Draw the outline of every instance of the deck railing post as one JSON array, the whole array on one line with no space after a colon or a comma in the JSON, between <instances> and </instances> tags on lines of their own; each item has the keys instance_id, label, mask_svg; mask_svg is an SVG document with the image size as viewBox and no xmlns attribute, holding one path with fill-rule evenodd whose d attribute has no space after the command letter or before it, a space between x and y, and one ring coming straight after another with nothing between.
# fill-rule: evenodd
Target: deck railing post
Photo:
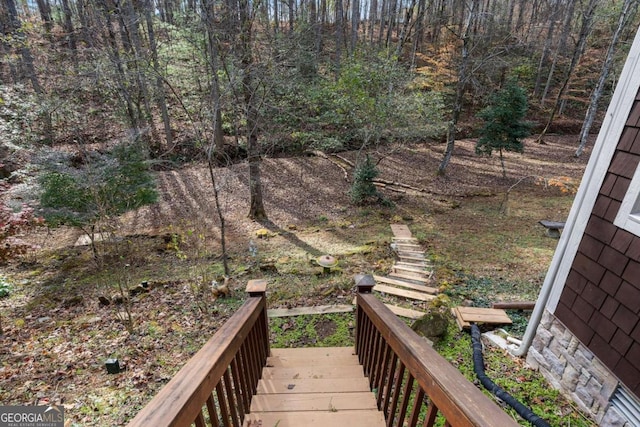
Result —
<instances>
[{"instance_id":1,"label":"deck railing post","mask_svg":"<svg viewBox=\"0 0 640 427\"><path fill-rule=\"evenodd\" d=\"M252 280L249 280L247 284L246 291L249 295L249 297L257 297L262 298L263 302L262 330L257 331L261 334L261 345L265 346L261 349L266 356L270 356L269 333L266 300L266 295L267 281L264 279L256 279ZM264 363L264 360L260 361Z\"/></svg>"},{"instance_id":2,"label":"deck railing post","mask_svg":"<svg viewBox=\"0 0 640 427\"><path fill-rule=\"evenodd\" d=\"M358 356L361 364L363 360L362 348L365 339L364 330L365 319L364 318L364 313L360 307L359 300L357 300L356 311L356 353ZM354 278L358 294L371 294L375 283L375 281L372 275L356 274Z\"/></svg>"}]
</instances>

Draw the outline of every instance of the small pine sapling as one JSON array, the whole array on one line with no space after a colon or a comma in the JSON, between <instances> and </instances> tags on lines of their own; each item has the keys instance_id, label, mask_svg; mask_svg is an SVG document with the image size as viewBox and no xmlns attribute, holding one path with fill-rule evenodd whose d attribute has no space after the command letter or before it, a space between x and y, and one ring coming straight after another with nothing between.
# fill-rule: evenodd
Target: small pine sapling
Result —
<instances>
[{"instance_id":1,"label":"small pine sapling","mask_svg":"<svg viewBox=\"0 0 640 427\"><path fill-rule=\"evenodd\" d=\"M502 89L492 96L487 106L477 115L484 120L481 136L476 144L476 153L490 155L495 151L499 152L503 175L506 179L506 170L504 162L503 151L523 153L524 147L522 139L530 135L531 124L524 120L528 107L527 97L523 89L513 80L509 80Z\"/></svg>"}]
</instances>

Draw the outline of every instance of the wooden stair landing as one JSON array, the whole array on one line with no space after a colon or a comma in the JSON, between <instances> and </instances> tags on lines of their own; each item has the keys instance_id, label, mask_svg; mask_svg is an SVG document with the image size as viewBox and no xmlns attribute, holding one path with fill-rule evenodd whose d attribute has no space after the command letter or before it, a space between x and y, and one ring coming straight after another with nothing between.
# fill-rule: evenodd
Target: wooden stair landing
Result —
<instances>
[{"instance_id":1,"label":"wooden stair landing","mask_svg":"<svg viewBox=\"0 0 640 427\"><path fill-rule=\"evenodd\" d=\"M369 381L365 376L352 347L331 347L329 348L310 348L272 349L261 379L258 384L257 394L252 399L250 411L244 422L245 427L325 426L330 427L345 426L354 427L385 426L384 414L377 409L375 395L369 390Z\"/></svg>"}]
</instances>

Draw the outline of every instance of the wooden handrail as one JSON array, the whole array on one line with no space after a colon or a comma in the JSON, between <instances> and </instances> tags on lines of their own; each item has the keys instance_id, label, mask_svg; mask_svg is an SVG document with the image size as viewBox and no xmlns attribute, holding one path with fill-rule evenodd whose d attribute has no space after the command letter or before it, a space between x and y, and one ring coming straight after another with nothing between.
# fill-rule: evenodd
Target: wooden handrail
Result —
<instances>
[{"instance_id":1,"label":"wooden handrail","mask_svg":"<svg viewBox=\"0 0 640 427\"><path fill-rule=\"evenodd\" d=\"M426 427L434 426L439 412L449 426L497 426L506 427L518 425L515 421L468 380L374 296L371 291L375 282L371 276L357 275L356 279L358 290L356 332L356 352L370 381L371 389L377 392L378 408L384 412L388 426L416 426L419 422Z\"/></svg>"},{"instance_id":2,"label":"wooden handrail","mask_svg":"<svg viewBox=\"0 0 640 427\"><path fill-rule=\"evenodd\" d=\"M197 427L205 426L205 414L209 415L209 425L218 426L241 426L250 407L251 399L255 393L262 369L269 354L268 325L265 294L266 282L262 280L253 280L248 283L247 290L249 297L241 307L160 391L137 415L127 426L132 427L191 426L194 422Z\"/></svg>"}]
</instances>

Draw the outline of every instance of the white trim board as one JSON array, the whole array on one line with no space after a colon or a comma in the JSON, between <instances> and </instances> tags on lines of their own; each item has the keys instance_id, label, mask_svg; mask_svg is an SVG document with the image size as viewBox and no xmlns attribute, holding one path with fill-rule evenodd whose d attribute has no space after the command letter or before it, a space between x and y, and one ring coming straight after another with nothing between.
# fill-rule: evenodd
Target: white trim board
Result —
<instances>
[{"instance_id":1,"label":"white trim board","mask_svg":"<svg viewBox=\"0 0 640 427\"><path fill-rule=\"evenodd\" d=\"M640 31L638 31L632 45L615 91L606 114L573 204L564 230L555 253L545 281L552 280L553 284L546 306L550 312L554 313L587 225L600 190L623 131L640 85Z\"/></svg>"}]
</instances>

